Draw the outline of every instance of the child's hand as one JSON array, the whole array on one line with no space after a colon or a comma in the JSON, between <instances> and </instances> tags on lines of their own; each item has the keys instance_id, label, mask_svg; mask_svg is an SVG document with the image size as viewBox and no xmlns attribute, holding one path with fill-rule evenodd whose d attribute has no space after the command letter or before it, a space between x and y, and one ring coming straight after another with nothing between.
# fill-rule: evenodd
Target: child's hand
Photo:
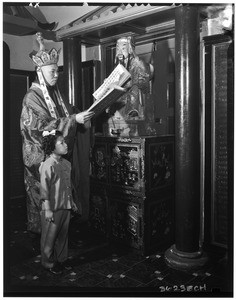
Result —
<instances>
[{"instance_id":1,"label":"child's hand","mask_svg":"<svg viewBox=\"0 0 236 300\"><path fill-rule=\"evenodd\" d=\"M54 222L53 213L53 211L51 210L46 210L45 213L45 217L46 221L50 222Z\"/></svg>"}]
</instances>

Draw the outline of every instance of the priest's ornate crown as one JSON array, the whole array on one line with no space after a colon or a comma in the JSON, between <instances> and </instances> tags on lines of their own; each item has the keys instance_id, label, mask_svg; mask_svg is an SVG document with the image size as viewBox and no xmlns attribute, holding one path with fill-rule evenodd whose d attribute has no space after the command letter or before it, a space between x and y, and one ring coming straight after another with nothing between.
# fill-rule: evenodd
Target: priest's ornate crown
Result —
<instances>
[{"instance_id":1,"label":"priest's ornate crown","mask_svg":"<svg viewBox=\"0 0 236 300\"><path fill-rule=\"evenodd\" d=\"M39 67L45 66L53 64L57 64L57 63L59 59L60 48L58 51L54 48L50 49L52 50L47 50L45 49L44 40L42 35L43 34L39 32L37 33L36 34L37 39L40 48L38 52L34 51L30 53L30 57L33 61L36 66Z\"/></svg>"}]
</instances>

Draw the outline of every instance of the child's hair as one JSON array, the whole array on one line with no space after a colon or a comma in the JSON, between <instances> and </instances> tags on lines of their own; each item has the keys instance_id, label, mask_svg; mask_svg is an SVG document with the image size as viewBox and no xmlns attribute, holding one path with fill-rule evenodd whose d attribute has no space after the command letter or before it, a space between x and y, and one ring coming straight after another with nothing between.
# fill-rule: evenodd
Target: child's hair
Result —
<instances>
[{"instance_id":1,"label":"child's hair","mask_svg":"<svg viewBox=\"0 0 236 300\"><path fill-rule=\"evenodd\" d=\"M50 155L53 151L55 149L55 145L58 137L61 136L63 136L62 132L56 130L55 133L56 134L49 134L43 137L42 142L42 149L44 152L44 162L46 158L46 157Z\"/></svg>"}]
</instances>

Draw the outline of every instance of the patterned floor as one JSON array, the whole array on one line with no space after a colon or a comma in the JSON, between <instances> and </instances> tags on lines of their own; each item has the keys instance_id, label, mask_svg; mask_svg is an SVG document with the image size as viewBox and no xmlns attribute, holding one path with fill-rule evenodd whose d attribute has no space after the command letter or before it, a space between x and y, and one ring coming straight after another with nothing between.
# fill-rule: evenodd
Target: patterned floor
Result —
<instances>
[{"instance_id":1,"label":"patterned floor","mask_svg":"<svg viewBox=\"0 0 236 300\"><path fill-rule=\"evenodd\" d=\"M134 249L108 243L93 235L89 234L88 230L72 219L70 230L69 258L73 266L72 270L66 271L61 275L53 275L42 268L40 264L40 255L37 245L33 242L26 229L25 204L19 203L12 206L10 226L6 226L8 231L5 230L5 251L4 255L5 267L5 286L4 291L6 296L62 296L107 297L111 296L128 297L150 297L175 296L200 297L204 296L215 297L232 297L232 286L230 278L230 266L225 258L212 254L207 265L204 269L192 272L184 272L171 269L166 265L163 252L158 252L146 257Z\"/></svg>"}]
</instances>

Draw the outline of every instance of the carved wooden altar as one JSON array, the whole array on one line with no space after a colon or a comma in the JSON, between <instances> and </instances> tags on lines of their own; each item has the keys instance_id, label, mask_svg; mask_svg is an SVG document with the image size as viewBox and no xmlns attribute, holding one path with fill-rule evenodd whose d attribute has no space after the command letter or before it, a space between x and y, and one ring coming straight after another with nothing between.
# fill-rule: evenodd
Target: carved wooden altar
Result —
<instances>
[{"instance_id":1,"label":"carved wooden altar","mask_svg":"<svg viewBox=\"0 0 236 300\"><path fill-rule=\"evenodd\" d=\"M174 138L171 134L170 136L124 138L104 137L97 137L91 153L91 191L90 214L90 224L92 229L102 236L106 236L110 240L131 246L140 250L146 254L165 246L169 246L173 240L174 169Z\"/></svg>"}]
</instances>

